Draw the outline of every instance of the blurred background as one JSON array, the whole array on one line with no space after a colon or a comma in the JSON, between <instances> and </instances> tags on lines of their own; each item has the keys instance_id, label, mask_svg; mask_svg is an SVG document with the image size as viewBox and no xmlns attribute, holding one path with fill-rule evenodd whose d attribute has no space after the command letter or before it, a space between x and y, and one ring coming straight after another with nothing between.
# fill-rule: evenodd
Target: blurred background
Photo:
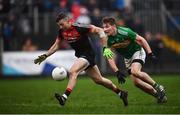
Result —
<instances>
[{"instance_id":1,"label":"blurred background","mask_svg":"<svg viewBox=\"0 0 180 115\"><path fill-rule=\"evenodd\" d=\"M36 65L33 63L33 59L47 51L53 43L56 38L58 30L55 20L58 12L64 11L75 20L80 23L93 24L97 26L101 26L101 19L105 16L112 16L117 18L118 25L131 28L136 32L146 38L155 54L158 58L158 61L152 62L148 60L144 66L144 70L150 73L156 74L175 73L173 74L180 73L180 0L103 0L63 0L0 0L0 74L4 77L8 76L37 75L49 75L55 66L64 66L67 70L71 66L75 58L74 56L74 52L66 42L63 42L59 51L54 55L53 55L40 65ZM107 63L102 56L102 49L99 43L98 36L92 34L91 38L96 54L96 60L101 70L104 74L113 74ZM117 59L116 61L119 67L125 71L123 59L120 55L116 55Z\"/></svg>"}]
</instances>

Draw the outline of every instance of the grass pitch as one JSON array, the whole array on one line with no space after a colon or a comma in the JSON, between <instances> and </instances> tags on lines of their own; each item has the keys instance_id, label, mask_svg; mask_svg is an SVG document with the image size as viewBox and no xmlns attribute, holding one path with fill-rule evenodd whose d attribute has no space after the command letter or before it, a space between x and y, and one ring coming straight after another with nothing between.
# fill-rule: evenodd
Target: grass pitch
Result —
<instances>
[{"instance_id":1,"label":"grass pitch","mask_svg":"<svg viewBox=\"0 0 180 115\"><path fill-rule=\"evenodd\" d=\"M93 114L91 113L97 114L101 113L102 114L126 114L131 113L135 114L155 113L167 114L180 113L180 75L159 75L161 76L154 75L153 78L159 83L165 86L167 92L168 102L164 104L157 104L155 99L151 96L144 93L135 87L133 85L130 79L131 78L127 78L127 82L123 85L118 85L122 88L128 90L129 94L129 106L124 108L122 101L114 93L107 89L101 86L95 84L90 78L84 77L79 78L77 85L72 93L69 98L65 106L61 107L55 99L53 94L56 92L63 93L66 87L67 80L61 81L60 82L52 80L51 78L23 79L0 79L0 114L9 114L13 113L18 114L31 114L36 113L47 114L51 113L52 114L68 114L72 113ZM107 77L110 79L116 84L118 84L115 77Z\"/></svg>"}]
</instances>

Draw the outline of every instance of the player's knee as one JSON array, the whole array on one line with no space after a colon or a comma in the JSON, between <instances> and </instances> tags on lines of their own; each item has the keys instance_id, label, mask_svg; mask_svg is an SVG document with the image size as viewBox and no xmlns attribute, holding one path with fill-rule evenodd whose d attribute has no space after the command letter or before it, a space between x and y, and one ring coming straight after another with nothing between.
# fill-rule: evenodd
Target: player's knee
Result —
<instances>
[{"instance_id":1,"label":"player's knee","mask_svg":"<svg viewBox=\"0 0 180 115\"><path fill-rule=\"evenodd\" d=\"M140 71L139 71L135 69L131 69L131 74L134 76L139 76L140 75Z\"/></svg>"},{"instance_id":2,"label":"player's knee","mask_svg":"<svg viewBox=\"0 0 180 115\"><path fill-rule=\"evenodd\" d=\"M99 78L98 79L94 79L94 82L97 84L102 84L103 82L103 80Z\"/></svg>"}]
</instances>

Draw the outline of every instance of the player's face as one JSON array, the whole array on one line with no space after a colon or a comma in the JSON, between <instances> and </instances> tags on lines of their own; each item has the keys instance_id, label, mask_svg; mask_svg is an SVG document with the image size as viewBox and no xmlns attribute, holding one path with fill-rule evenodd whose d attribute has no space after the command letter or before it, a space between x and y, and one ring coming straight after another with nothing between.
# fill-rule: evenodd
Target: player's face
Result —
<instances>
[{"instance_id":1,"label":"player's face","mask_svg":"<svg viewBox=\"0 0 180 115\"><path fill-rule=\"evenodd\" d=\"M61 21L57 22L57 26L58 25L60 29L65 30L69 29L71 27L71 23L70 25L69 21L65 20L59 20Z\"/></svg>"},{"instance_id":2,"label":"player's face","mask_svg":"<svg viewBox=\"0 0 180 115\"><path fill-rule=\"evenodd\" d=\"M105 32L107 36L111 36L114 35L115 31L115 26L111 25L108 23L104 23L103 26L104 32Z\"/></svg>"}]
</instances>

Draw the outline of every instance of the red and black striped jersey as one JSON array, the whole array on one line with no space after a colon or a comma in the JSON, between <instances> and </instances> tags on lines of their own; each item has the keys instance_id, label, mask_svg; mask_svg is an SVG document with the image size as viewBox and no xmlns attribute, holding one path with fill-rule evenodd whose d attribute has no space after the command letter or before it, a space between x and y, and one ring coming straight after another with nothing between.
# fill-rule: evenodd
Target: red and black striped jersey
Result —
<instances>
[{"instance_id":1,"label":"red and black striped jersey","mask_svg":"<svg viewBox=\"0 0 180 115\"><path fill-rule=\"evenodd\" d=\"M61 39L63 39L67 41L75 51L77 55L78 52L84 52L93 51L88 35L89 34L91 30L90 25L81 24L77 23L73 23L71 28L67 30L59 30L58 38L61 42Z\"/></svg>"}]
</instances>

